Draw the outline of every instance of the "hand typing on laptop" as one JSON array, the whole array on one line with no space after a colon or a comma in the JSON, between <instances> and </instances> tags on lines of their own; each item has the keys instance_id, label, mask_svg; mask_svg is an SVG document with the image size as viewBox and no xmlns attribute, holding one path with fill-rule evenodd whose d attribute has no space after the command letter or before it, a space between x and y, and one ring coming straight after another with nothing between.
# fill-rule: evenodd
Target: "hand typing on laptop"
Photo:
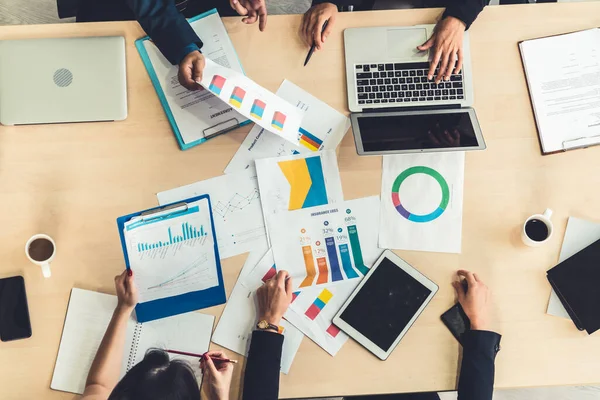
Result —
<instances>
[{"instance_id":1,"label":"hand typing on laptop","mask_svg":"<svg viewBox=\"0 0 600 400\"><path fill-rule=\"evenodd\" d=\"M424 43L416 48L421 51L426 51L433 48L433 53L428 74L428 79L431 80L439 63L439 71L434 82L439 83L442 79L448 81L453 72L457 74L461 71L463 59L463 38L466 28L466 24L459 19L451 16L447 16L436 25L433 35Z\"/></svg>"}]
</instances>

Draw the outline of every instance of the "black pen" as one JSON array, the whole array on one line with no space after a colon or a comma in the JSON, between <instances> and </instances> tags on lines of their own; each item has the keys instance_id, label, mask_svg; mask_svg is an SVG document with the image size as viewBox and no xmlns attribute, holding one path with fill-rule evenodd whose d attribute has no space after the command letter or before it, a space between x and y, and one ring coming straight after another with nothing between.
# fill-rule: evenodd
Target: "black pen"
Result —
<instances>
[{"instance_id":1,"label":"black pen","mask_svg":"<svg viewBox=\"0 0 600 400\"><path fill-rule=\"evenodd\" d=\"M304 63L304 65L305 67L311 58L315 50L316 46L314 43L313 44L310 49ZM328 24L329 20L326 20L323 25L322 27L321 34L323 33L326 28Z\"/></svg>"}]
</instances>

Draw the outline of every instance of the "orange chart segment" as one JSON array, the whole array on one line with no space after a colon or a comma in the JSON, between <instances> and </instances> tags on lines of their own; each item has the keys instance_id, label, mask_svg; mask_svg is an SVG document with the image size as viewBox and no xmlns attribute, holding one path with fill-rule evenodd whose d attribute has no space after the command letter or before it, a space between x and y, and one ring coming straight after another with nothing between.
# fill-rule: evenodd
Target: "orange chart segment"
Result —
<instances>
[{"instance_id":1,"label":"orange chart segment","mask_svg":"<svg viewBox=\"0 0 600 400\"><path fill-rule=\"evenodd\" d=\"M304 287L311 286L313 282L316 275L316 270L314 264L312 253L312 249L311 246L303 246L302 248L305 264L307 275L306 277L300 285L300 287Z\"/></svg>"},{"instance_id":2,"label":"orange chart segment","mask_svg":"<svg viewBox=\"0 0 600 400\"><path fill-rule=\"evenodd\" d=\"M327 262L325 257L322 257L317 259L317 264L319 273L317 281L317 284L323 284L328 282L328 267Z\"/></svg>"}]
</instances>

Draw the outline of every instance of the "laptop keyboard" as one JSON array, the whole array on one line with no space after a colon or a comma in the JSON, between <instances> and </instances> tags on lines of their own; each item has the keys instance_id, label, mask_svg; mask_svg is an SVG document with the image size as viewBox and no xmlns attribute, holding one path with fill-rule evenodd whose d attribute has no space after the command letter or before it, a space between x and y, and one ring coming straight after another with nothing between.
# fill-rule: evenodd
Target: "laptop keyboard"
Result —
<instances>
[{"instance_id":1,"label":"laptop keyboard","mask_svg":"<svg viewBox=\"0 0 600 400\"><path fill-rule=\"evenodd\" d=\"M355 64L355 79L357 99L359 105L419 102L428 102L458 100L464 99L463 77L462 73L450 75L450 81L442 81L437 85L434 79L428 80L429 63L423 63L397 63L375 64ZM434 77L439 73L437 68Z\"/></svg>"}]
</instances>

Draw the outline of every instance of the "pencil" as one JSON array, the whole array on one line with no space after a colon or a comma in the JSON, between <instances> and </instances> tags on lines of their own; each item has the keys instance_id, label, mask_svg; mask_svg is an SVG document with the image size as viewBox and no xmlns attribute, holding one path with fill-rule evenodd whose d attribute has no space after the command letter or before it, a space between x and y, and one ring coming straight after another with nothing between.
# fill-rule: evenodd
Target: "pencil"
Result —
<instances>
[{"instance_id":1,"label":"pencil","mask_svg":"<svg viewBox=\"0 0 600 400\"><path fill-rule=\"evenodd\" d=\"M313 43L305 60L304 65L305 67L311 58L315 50L316 46L314 43ZM323 25L322 27L321 34L325 30L328 24L329 20L326 20Z\"/></svg>"},{"instance_id":2,"label":"pencil","mask_svg":"<svg viewBox=\"0 0 600 400\"><path fill-rule=\"evenodd\" d=\"M165 351L168 353L181 355L194 357L203 358L205 357L206 353L202 354L191 353L168 349L168 350ZM239 363L238 362L237 360L233 360L224 358L215 357L211 357L212 361L229 362L235 364Z\"/></svg>"}]
</instances>

